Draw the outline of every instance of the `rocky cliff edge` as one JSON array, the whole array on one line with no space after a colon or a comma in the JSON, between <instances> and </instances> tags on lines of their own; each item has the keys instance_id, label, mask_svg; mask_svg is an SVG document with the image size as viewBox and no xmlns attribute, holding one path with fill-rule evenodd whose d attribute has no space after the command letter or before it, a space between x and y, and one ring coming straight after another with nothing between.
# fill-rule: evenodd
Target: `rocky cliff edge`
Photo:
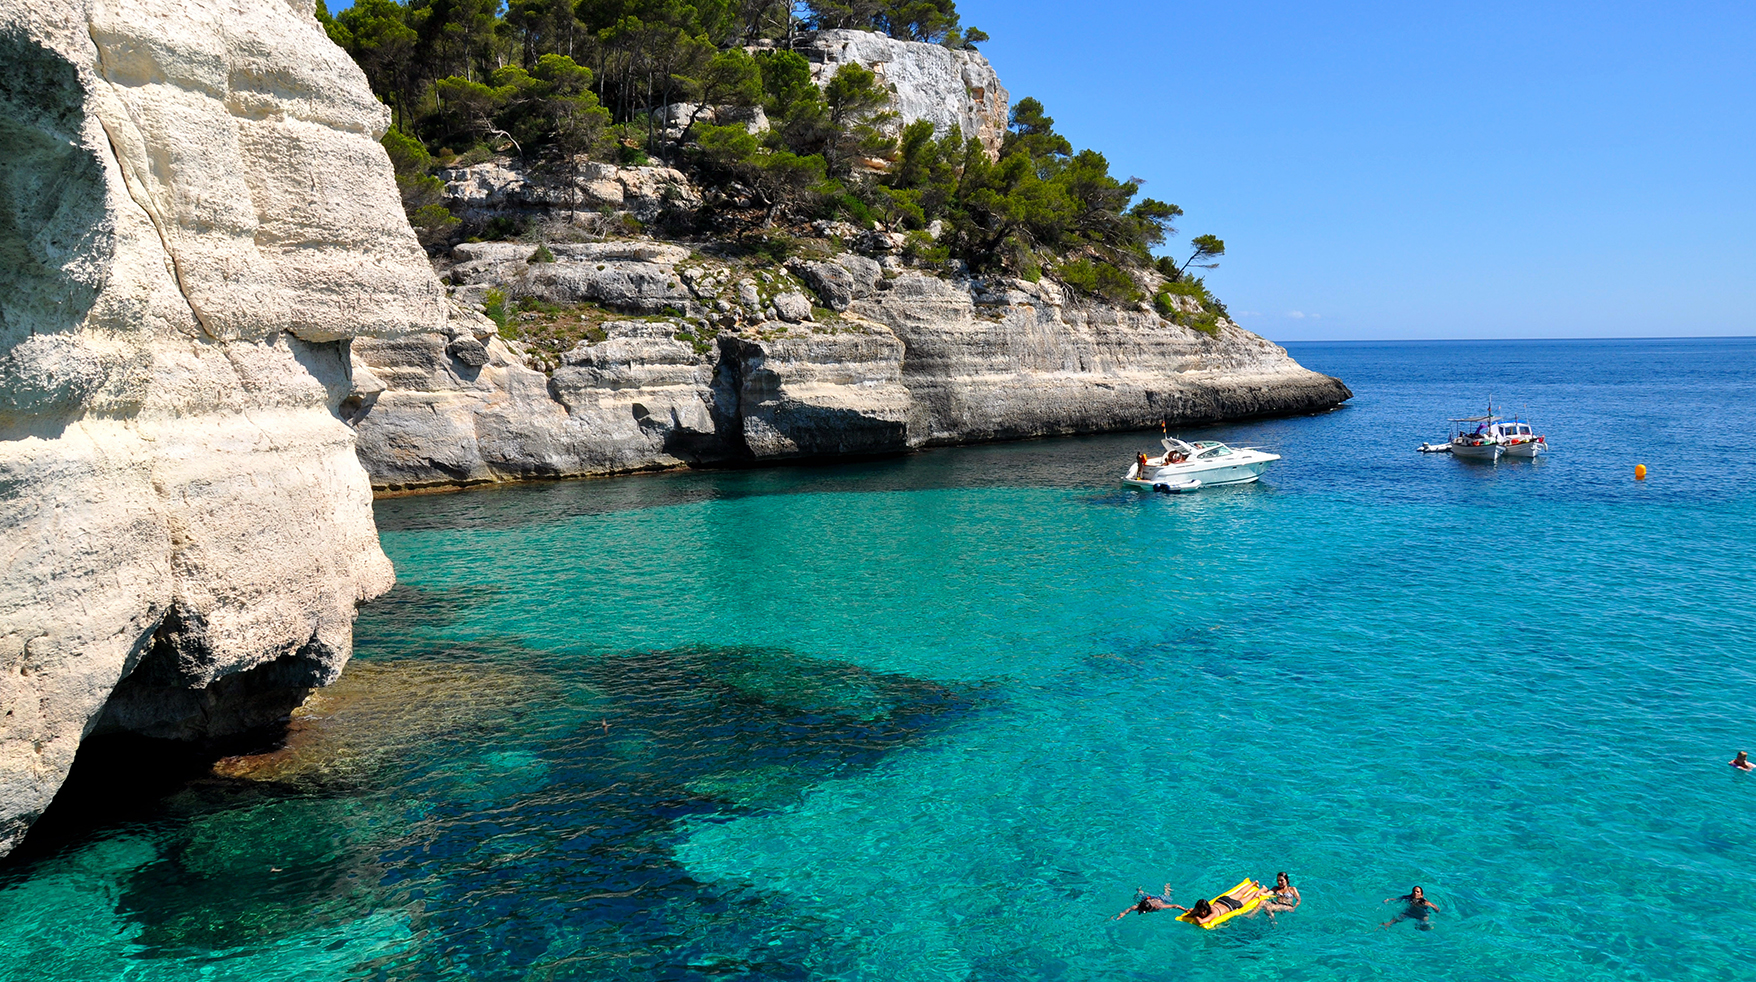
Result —
<instances>
[{"instance_id":1,"label":"rocky cliff edge","mask_svg":"<svg viewBox=\"0 0 1756 982\"><path fill-rule=\"evenodd\" d=\"M0 352L0 518L6 572L0 584L0 855L11 849L58 789L83 738L106 729L180 738L220 736L283 714L313 686L334 678L349 655L355 605L388 589L393 573L376 540L369 484L338 408L353 390L350 340L446 330L449 304L405 221L379 138L388 120L356 66L326 39L307 0L0 0Z\"/></svg>"},{"instance_id":2,"label":"rocky cliff edge","mask_svg":"<svg viewBox=\"0 0 1756 982\"><path fill-rule=\"evenodd\" d=\"M1117 305L1079 296L1049 279L983 278L913 267L905 257L905 236L823 224L820 250L782 263L750 263L730 243L635 240L465 243L439 265L460 304L500 304L508 323L455 320L450 331L359 342L352 350L361 393L353 413L363 461L380 491L835 455L894 453L927 446L1187 424L1330 409L1352 395L1340 381L1302 368L1283 349L1220 318L1205 332L1164 316L1150 304ZM688 188L668 199L679 208L701 197ZM1177 302L1201 312L1193 297Z\"/></svg>"}]
</instances>

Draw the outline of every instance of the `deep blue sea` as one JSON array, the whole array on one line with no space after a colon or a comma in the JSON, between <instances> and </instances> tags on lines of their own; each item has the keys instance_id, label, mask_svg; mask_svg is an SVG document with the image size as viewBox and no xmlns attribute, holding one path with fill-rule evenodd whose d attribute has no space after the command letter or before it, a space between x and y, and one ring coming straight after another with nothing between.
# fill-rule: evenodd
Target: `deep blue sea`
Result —
<instances>
[{"instance_id":1,"label":"deep blue sea","mask_svg":"<svg viewBox=\"0 0 1756 982\"><path fill-rule=\"evenodd\" d=\"M1283 454L1260 484L1169 497L1120 492L1116 478L1156 433L1035 441L829 465L553 483L380 502L378 519L400 586L360 614L357 655L341 682L318 696L285 752L158 784L112 819L62 812L0 875L0 976L8 979L973 980L1733 979L1756 976L1756 777L1726 766L1756 733L1756 340L1296 344L1302 363L1345 379L1357 398L1328 414L1181 431ZM1109 921L1143 886L1186 903L1283 869L1303 893L1298 911L1199 930L1161 913ZM1527 414L1554 448L1548 459L1482 465L1413 451L1489 401ZM1416 883L1442 908L1429 925L1379 926Z\"/></svg>"}]
</instances>

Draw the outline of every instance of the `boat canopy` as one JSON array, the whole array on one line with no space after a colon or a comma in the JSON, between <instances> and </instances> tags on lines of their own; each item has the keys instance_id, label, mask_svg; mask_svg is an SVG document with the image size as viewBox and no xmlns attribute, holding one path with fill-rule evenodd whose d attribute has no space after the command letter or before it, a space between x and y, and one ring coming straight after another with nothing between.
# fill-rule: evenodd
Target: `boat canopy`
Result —
<instances>
[{"instance_id":1,"label":"boat canopy","mask_svg":"<svg viewBox=\"0 0 1756 982\"><path fill-rule=\"evenodd\" d=\"M1161 442L1167 452L1178 452L1186 455L1193 456L1197 450L1197 446L1192 446L1174 438L1164 437Z\"/></svg>"}]
</instances>

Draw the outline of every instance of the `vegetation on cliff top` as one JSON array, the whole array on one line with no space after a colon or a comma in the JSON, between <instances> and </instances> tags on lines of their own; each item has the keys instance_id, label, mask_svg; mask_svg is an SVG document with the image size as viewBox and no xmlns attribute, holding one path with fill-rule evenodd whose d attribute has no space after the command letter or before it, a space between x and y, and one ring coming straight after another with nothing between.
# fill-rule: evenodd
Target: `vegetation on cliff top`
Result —
<instances>
[{"instance_id":1,"label":"vegetation on cliff top","mask_svg":"<svg viewBox=\"0 0 1756 982\"><path fill-rule=\"evenodd\" d=\"M357 60L397 123L386 139L412 223L430 246L460 234L457 221L444 209L435 170L513 152L533 168L568 172L590 157L637 165L658 157L690 172L703 186L726 189L700 211L698 229L768 239L774 225L828 218L909 232L906 253L913 262L1036 278L1047 272L1076 290L1122 304L1140 301L1151 288L1156 307L1177 322L1208 331L1225 311L1189 270L1212 267L1225 245L1214 235L1197 237L1185 262L1155 258L1183 213L1175 204L1139 196L1140 179L1117 179L1101 152L1073 149L1039 101L1027 97L1016 104L997 160L981 143L923 120L899 127L889 92L871 70L847 63L821 86L791 42L805 28L855 27L960 49L987 39L978 29L961 27L953 0L578 0L360 0L334 19L317 7L330 35ZM730 118L752 118L759 108L770 125L757 133ZM1195 298L1208 316L1184 314L1177 296Z\"/></svg>"}]
</instances>

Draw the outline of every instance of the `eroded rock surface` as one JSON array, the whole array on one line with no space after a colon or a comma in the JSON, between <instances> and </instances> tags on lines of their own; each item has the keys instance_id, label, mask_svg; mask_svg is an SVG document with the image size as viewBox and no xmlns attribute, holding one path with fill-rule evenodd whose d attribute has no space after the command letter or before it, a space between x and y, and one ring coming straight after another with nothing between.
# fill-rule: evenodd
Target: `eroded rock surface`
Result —
<instances>
[{"instance_id":1,"label":"eroded rock surface","mask_svg":"<svg viewBox=\"0 0 1756 982\"><path fill-rule=\"evenodd\" d=\"M1141 306L1125 308L1074 297L1050 281L951 278L904 267L887 235L864 236L875 257L851 252L754 269L672 244L643 241L550 245L553 261L535 261L531 243L461 244L444 268L459 298L479 298L489 291L559 305L586 303L646 318L610 321L550 361L478 324L486 363L472 366L460 353L463 342L435 334L355 344L355 376L376 378L386 389L357 416L361 458L384 490L832 455L890 453L928 445L1124 429L1323 410L1351 397L1343 383L1301 368L1280 348L1222 319L1214 336L1178 325Z\"/></svg>"},{"instance_id":2,"label":"eroded rock surface","mask_svg":"<svg viewBox=\"0 0 1756 982\"><path fill-rule=\"evenodd\" d=\"M82 738L100 728L206 738L280 715L310 687L334 679L349 655L355 605L388 589L393 573L376 540L369 483L340 410L356 391L350 339L448 329L448 301L408 228L379 138L388 120L356 66L324 37L307 0L0 0L0 302L0 522L6 567L0 586L0 855L8 851L59 788Z\"/></svg>"},{"instance_id":3,"label":"eroded rock surface","mask_svg":"<svg viewBox=\"0 0 1756 982\"><path fill-rule=\"evenodd\" d=\"M875 32L852 30L826 30L811 36L800 51L813 62L813 75L818 84L825 86L842 64L854 63L873 71L895 95L895 108L903 124L924 119L933 122L938 135L948 134L955 126L966 139L977 138L993 157L997 157L1008 125L1009 94L985 57L971 50L952 50L936 45L898 40Z\"/></svg>"}]
</instances>

